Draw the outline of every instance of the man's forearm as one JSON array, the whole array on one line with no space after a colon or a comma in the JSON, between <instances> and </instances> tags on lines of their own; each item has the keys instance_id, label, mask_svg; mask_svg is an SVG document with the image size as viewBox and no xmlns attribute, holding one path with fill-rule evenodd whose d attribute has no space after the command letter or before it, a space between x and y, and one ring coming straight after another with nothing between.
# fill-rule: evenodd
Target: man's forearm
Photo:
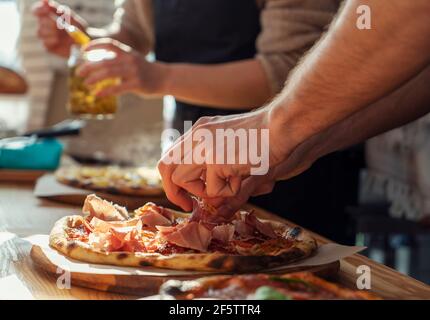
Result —
<instances>
[{"instance_id":1,"label":"man's forearm","mask_svg":"<svg viewBox=\"0 0 430 320\"><path fill-rule=\"evenodd\" d=\"M352 0L347 2L345 7L331 27L328 33L315 47L299 66L288 81L283 93L272 103L271 110L274 134L290 137L285 148L287 153L298 144L344 119L388 94L414 76L429 63L430 34L428 26L428 15L430 11L430 2L426 0L411 1L397 0L388 0L368 1L372 14L372 30L359 30L356 26L356 9L364 1Z\"/></svg>"},{"instance_id":2,"label":"man's forearm","mask_svg":"<svg viewBox=\"0 0 430 320\"><path fill-rule=\"evenodd\" d=\"M351 116L323 131L309 138L295 149L285 163L283 167L279 167L277 174L278 179L286 179L296 175L303 171L319 158L332 152L348 147L366 140L379 134L400 126L416 119L430 112L430 91L427 86L430 82L430 65L421 72L421 73L406 84L388 96L380 100L368 107L355 113Z\"/></svg>"},{"instance_id":3,"label":"man's forearm","mask_svg":"<svg viewBox=\"0 0 430 320\"><path fill-rule=\"evenodd\" d=\"M86 28L86 32L92 39L107 38L111 38L119 41L127 45L140 52L144 53L148 53L150 49L149 42L145 39L141 39L143 38L138 39L134 36L126 29L122 27L119 23L115 22L105 28L94 28L90 27Z\"/></svg>"},{"instance_id":4,"label":"man's forearm","mask_svg":"<svg viewBox=\"0 0 430 320\"><path fill-rule=\"evenodd\" d=\"M174 96L180 100L201 105L211 106L215 106L227 109L231 108L242 109L250 109L260 106L270 99L271 94L269 84L263 68L258 60L254 59L214 65L178 64L172 64L166 65L168 69L166 80L161 93Z\"/></svg>"},{"instance_id":5,"label":"man's forearm","mask_svg":"<svg viewBox=\"0 0 430 320\"><path fill-rule=\"evenodd\" d=\"M428 67L416 77L390 95L376 102L370 106L358 112L336 125L328 129L324 138L325 143L318 156L321 156L350 146L359 143L377 135L408 123L421 117L430 112L430 92L429 88L430 78L430 67Z\"/></svg>"}]
</instances>

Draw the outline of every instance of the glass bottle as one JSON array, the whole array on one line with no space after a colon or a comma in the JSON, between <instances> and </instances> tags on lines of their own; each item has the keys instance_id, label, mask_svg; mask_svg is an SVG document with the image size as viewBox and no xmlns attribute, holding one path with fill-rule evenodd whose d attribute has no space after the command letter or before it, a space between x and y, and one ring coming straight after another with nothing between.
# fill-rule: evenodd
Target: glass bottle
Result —
<instances>
[{"instance_id":1,"label":"glass bottle","mask_svg":"<svg viewBox=\"0 0 430 320\"><path fill-rule=\"evenodd\" d=\"M68 85L69 87L69 94L68 111L73 115L88 119L109 119L113 118L117 110L118 101L116 96L98 97L97 92L109 86L116 85L121 79L106 79L88 87L84 82L85 79L77 75L76 71L79 66L86 61L97 62L104 60L114 59L116 56L115 52L110 51L103 49L97 49L85 52L81 50L80 46L74 45L71 49L71 53L68 61L69 75Z\"/></svg>"}]
</instances>

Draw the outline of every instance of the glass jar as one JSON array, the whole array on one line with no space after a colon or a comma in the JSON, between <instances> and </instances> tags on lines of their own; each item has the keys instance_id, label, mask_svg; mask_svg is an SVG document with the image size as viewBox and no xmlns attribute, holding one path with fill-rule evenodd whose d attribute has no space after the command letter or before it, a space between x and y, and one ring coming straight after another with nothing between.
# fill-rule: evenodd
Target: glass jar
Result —
<instances>
[{"instance_id":1,"label":"glass jar","mask_svg":"<svg viewBox=\"0 0 430 320\"><path fill-rule=\"evenodd\" d=\"M69 73L69 94L68 111L73 115L88 119L112 119L117 110L118 103L116 96L98 97L97 92L109 86L115 85L121 80L113 78L101 81L91 86L87 86L84 82L85 79L77 75L76 71L79 65L87 61L94 62L100 62L100 61L113 59L117 56L114 52L103 49L95 49L84 53L79 46L72 46L70 57L68 61Z\"/></svg>"}]
</instances>

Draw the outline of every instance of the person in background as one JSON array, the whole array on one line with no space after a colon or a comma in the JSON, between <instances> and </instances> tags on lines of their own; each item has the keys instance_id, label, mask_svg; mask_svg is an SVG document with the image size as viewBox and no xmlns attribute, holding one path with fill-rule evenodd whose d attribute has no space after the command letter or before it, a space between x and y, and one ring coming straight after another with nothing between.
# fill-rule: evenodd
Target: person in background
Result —
<instances>
[{"instance_id":1,"label":"person in background","mask_svg":"<svg viewBox=\"0 0 430 320\"><path fill-rule=\"evenodd\" d=\"M321 156L409 122L422 116L430 111L430 94L428 87L430 76L430 32L428 21L430 2L426 0L407 2L400 0L382 0L371 3L372 20L377 22L371 30L361 30L356 27L357 9L362 1L352 0L347 3L325 36L310 52L290 76L282 93L269 105L241 116L205 118L195 124L195 128L208 130L213 133L218 129L246 129L265 128L270 130L270 169L268 174L263 176L250 176L251 164L183 164L182 158L170 159L185 144L193 137L191 133L178 141L159 162L159 168L168 199L188 210L193 205L188 192L205 199L218 207L220 215L230 215L252 195L270 192L276 180L290 178L306 170ZM331 220L330 213L319 212L326 219ZM216 151L205 149L209 153ZM333 225L339 221L332 220Z\"/></svg>"},{"instance_id":2,"label":"person in background","mask_svg":"<svg viewBox=\"0 0 430 320\"><path fill-rule=\"evenodd\" d=\"M22 66L25 71L26 80L28 81L30 90L29 94L30 112L27 129L34 130L51 124L51 118L59 118L55 116L63 110L51 110L50 103L59 103L60 97L57 97L57 93L65 91L58 84L64 85L63 74L67 73L66 64L64 59L59 59L55 55L47 54L46 49L41 45L37 35L38 20L34 16L32 9L33 5L39 1L36 0L17 0L17 4L20 15L20 34L18 42L18 50ZM107 25L112 22L112 16L115 11L115 6L114 1L98 0L89 1L71 0L63 0L62 4L67 5L86 19L90 25L99 27Z\"/></svg>"},{"instance_id":3,"label":"person in background","mask_svg":"<svg viewBox=\"0 0 430 320\"><path fill-rule=\"evenodd\" d=\"M111 61L84 64L79 71L89 85L110 77L121 77L121 83L101 91L100 95L118 95L130 92L147 96L159 96L170 95L175 97L176 105L172 123L172 127L183 133L185 121L196 122L200 117L237 114L245 112L261 105L273 98L282 88L285 80L300 58L321 36L337 11L341 1L335 0L314 1L276 0L257 1L253 0L127 0L116 14L114 23L107 28L101 29L88 28L86 21L72 12L70 21L94 39L85 50L100 48L115 51L118 57ZM359 153L349 150L322 159L311 171L293 180L279 184L271 196L251 200L256 204L339 241L347 242L345 232L320 218L319 211L330 212L334 220L348 221L343 208L349 204L354 204L357 193L358 173L361 163ZM39 34L46 48L51 52L64 57L68 56L72 41L62 30L58 30L50 15L56 12L57 4L44 2L35 8L35 13L39 20ZM155 61L149 62L145 56L151 52L155 53ZM323 187L329 181L331 187Z\"/></svg>"},{"instance_id":4,"label":"person in background","mask_svg":"<svg viewBox=\"0 0 430 320\"><path fill-rule=\"evenodd\" d=\"M78 137L63 138L66 153L74 159L80 162L89 164L100 163L132 165L155 165L159 159L161 151L160 143L156 140L160 135L163 126L162 119L162 99L148 99L131 95L123 95L118 100L119 108L124 112L119 112L107 125L105 121L87 120L85 126ZM40 20L31 9L40 5L40 1L34 0L20 0L25 2L23 9L25 19L22 33L26 35L21 41L26 68L26 76L34 79L30 86L33 90L35 103L31 107L29 122L32 129L50 126L69 118L66 106L69 100L67 59L44 47L38 36ZM92 1L70 0L62 0L57 5L65 5L80 17L91 28L95 30L111 25L120 2L115 0L96 0ZM47 22L50 26L55 19L55 15L51 15L51 21ZM146 125L142 126L141 118L145 120ZM108 136L110 143L105 143ZM45 100L41 101L42 94Z\"/></svg>"}]
</instances>

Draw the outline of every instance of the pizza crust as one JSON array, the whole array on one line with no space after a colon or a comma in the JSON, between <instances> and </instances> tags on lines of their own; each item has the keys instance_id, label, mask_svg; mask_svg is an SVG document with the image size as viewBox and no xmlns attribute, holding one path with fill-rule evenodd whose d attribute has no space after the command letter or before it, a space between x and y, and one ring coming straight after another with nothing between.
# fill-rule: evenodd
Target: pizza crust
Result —
<instances>
[{"instance_id":1,"label":"pizza crust","mask_svg":"<svg viewBox=\"0 0 430 320\"><path fill-rule=\"evenodd\" d=\"M295 246L291 248L287 248L276 255L234 255L221 253L217 252L213 253L191 253L164 255L156 253L104 252L99 251L92 248L86 243L78 240L68 239L67 228L72 228L78 226L83 223L84 217L77 215L65 217L57 221L51 232L49 239L50 246L67 256L81 261L98 264L123 266L134 267L147 267L149 266L161 268L191 271L222 272L252 272L264 269L285 265L307 257L313 254L317 248L317 243L311 236L301 229L297 237L298 241ZM279 228L281 224L272 221Z\"/></svg>"}]
</instances>

